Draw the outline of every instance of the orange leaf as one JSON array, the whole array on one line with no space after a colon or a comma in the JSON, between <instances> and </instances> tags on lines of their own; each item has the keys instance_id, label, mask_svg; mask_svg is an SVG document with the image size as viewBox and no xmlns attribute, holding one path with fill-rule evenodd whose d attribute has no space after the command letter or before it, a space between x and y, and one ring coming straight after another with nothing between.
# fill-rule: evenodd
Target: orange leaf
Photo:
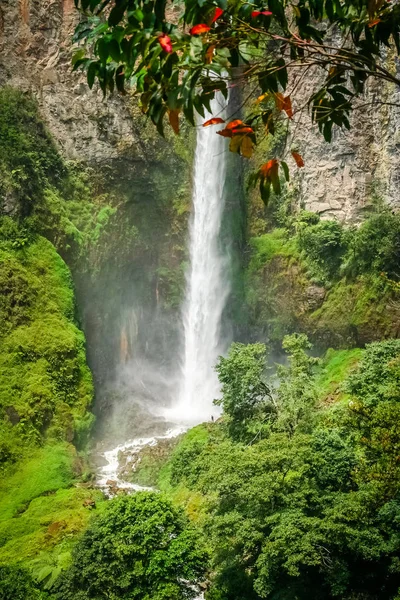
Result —
<instances>
[{"instance_id":1,"label":"orange leaf","mask_svg":"<svg viewBox=\"0 0 400 600\"><path fill-rule=\"evenodd\" d=\"M221 118L219 117L215 117L210 119L204 123L203 124L202 126L205 127L212 125L223 123L226 122Z\"/></svg>"},{"instance_id":2,"label":"orange leaf","mask_svg":"<svg viewBox=\"0 0 400 600\"><path fill-rule=\"evenodd\" d=\"M264 178L267 178L274 174L274 171L277 171L278 167L278 160L276 159L272 159L260 167L259 172Z\"/></svg>"},{"instance_id":3,"label":"orange leaf","mask_svg":"<svg viewBox=\"0 0 400 600\"><path fill-rule=\"evenodd\" d=\"M234 135L245 134L249 134L254 132L254 130L250 127L239 127L241 128L236 128L232 129L232 134Z\"/></svg>"},{"instance_id":4,"label":"orange leaf","mask_svg":"<svg viewBox=\"0 0 400 600\"><path fill-rule=\"evenodd\" d=\"M216 45L212 44L207 49L205 55L205 60L206 64L211 64L214 55L214 51L216 47Z\"/></svg>"},{"instance_id":5,"label":"orange leaf","mask_svg":"<svg viewBox=\"0 0 400 600\"><path fill-rule=\"evenodd\" d=\"M164 34L158 37L158 40L163 50L168 53L172 53L173 52L171 39L168 35Z\"/></svg>"},{"instance_id":6,"label":"orange leaf","mask_svg":"<svg viewBox=\"0 0 400 600\"><path fill-rule=\"evenodd\" d=\"M278 111L282 111L284 107L285 103L283 94L281 93L276 93L274 97L276 106L278 110Z\"/></svg>"},{"instance_id":7,"label":"orange leaf","mask_svg":"<svg viewBox=\"0 0 400 600\"><path fill-rule=\"evenodd\" d=\"M254 11L251 13L251 17L254 18L255 18L261 15L266 16L272 16L273 14L272 12L267 10L262 10L264 11Z\"/></svg>"},{"instance_id":8,"label":"orange leaf","mask_svg":"<svg viewBox=\"0 0 400 600\"><path fill-rule=\"evenodd\" d=\"M300 168L304 167L305 164L303 159L301 155L298 153L294 151L292 151L292 155L298 167Z\"/></svg>"},{"instance_id":9,"label":"orange leaf","mask_svg":"<svg viewBox=\"0 0 400 600\"><path fill-rule=\"evenodd\" d=\"M211 23L213 23L223 14L224 10L218 7L216 7L214 13L213 17L211 21Z\"/></svg>"},{"instance_id":10,"label":"orange leaf","mask_svg":"<svg viewBox=\"0 0 400 600\"><path fill-rule=\"evenodd\" d=\"M241 125L243 125L243 123L241 120L237 119L237 120L232 121L226 125L226 129L229 130L236 128Z\"/></svg>"},{"instance_id":11,"label":"orange leaf","mask_svg":"<svg viewBox=\"0 0 400 600\"><path fill-rule=\"evenodd\" d=\"M174 130L175 134L179 134L179 117L180 109L170 109L172 110L168 110L169 121L173 130Z\"/></svg>"},{"instance_id":12,"label":"orange leaf","mask_svg":"<svg viewBox=\"0 0 400 600\"><path fill-rule=\"evenodd\" d=\"M276 93L275 96L275 102L278 110L281 111L285 111L289 119L293 119L293 110L290 96L288 96L284 97L282 93Z\"/></svg>"},{"instance_id":13,"label":"orange leaf","mask_svg":"<svg viewBox=\"0 0 400 600\"><path fill-rule=\"evenodd\" d=\"M381 20L380 18L377 18L373 20L368 23L368 27L371 28L378 24L378 23L382 21Z\"/></svg>"},{"instance_id":14,"label":"orange leaf","mask_svg":"<svg viewBox=\"0 0 400 600\"><path fill-rule=\"evenodd\" d=\"M199 24L192 27L189 31L190 34L193 35L199 35L207 32L211 29L209 25L202 23L204 24Z\"/></svg>"},{"instance_id":15,"label":"orange leaf","mask_svg":"<svg viewBox=\"0 0 400 600\"><path fill-rule=\"evenodd\" d=\"M269 94L270 93L265 93L261 95L257 98L256 103L257 104L261 103L263 101L267 98L268 98Z\"/></svg>"}]
</instances>

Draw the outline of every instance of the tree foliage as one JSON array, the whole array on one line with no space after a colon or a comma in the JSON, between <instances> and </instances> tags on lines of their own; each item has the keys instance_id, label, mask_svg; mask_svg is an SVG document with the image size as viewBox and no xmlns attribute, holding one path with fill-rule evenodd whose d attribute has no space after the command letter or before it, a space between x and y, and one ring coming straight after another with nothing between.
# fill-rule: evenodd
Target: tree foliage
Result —
<instances>
[{"instance_id":1,"label":"tree foliage","mask_svg":"<svg viewBox=\"0 0 400 600\"><path fill-rule=\"evenodd\" d=\"M263 420L272 418L275 412L275 408L272 399L271 392L264 378L266 355L266 346L260 343L249 345L233 343L226 358L220 357L216 369L222 388L222 399L215 400L215 404L222 406L225 414L229 417L229 429L232 436L240 438L248 435L250 424L255 420Z\"/></svg>"},{"instance_id":2,"label":"tree foliage","mask_svg":"<svg viewBox=\"0 0 400 600\"><path fill-rule=\"evenodd\" d=\"M109 502L105 511L86 531L74 550L72 565L60 579L56 597L62 600L114 599L119 598L145 600L182 600L196 597L195 585L202 579L206 567L207 556L194 529L189 527L182 511L174 507L158 493L143 492L130 496L124 496Z\"/></svg>"},{"instance_id":3,"label":"tree foliage","mask_svg":"<svg viewBox=\"0 0 400 600\"><path fill-rule=\"evenodd\" d=\"M327 141L331 141L333 126L350 128L349 116L356 98L362 93L369 77L399 84L399 78L385 66L384 58L387 48L400 52L400 5L386 0L304 0L294 3L284 0L253 0L243 3L221 0L189 0L170 8L164 0L74 0L83 15L74 38L79 47L73 59L74 68L83 68L87 73L88 84L91 88L97 78L104 94L115 89L124 94L126 85L139 95L143 112L150 117L162 134L166 115L174 132L179 133L179 117L181 113L194 125L196 113L204 119L216 92L221 91L226 98L230 86L251 86L245 122L234 116L218 133L230 139L230 149L250 158L257 137L274 134L276 120L284 118L291 120L304 108L304 99L296 97L311 69L318 72L317 84L305 100L312 117ZM278 192L280 188L279 169L284 177L288 177L288 165L272 156L254 176L265 199L271 187ZM299 168L305 165L302 158L294 149L290 157ZM204 124L213 126L223 121L217 114L213 120L208 119Z\"/></svg>"},{"instance_id":4,"label":"tree foliage","mask_svg":"<svg viewBox=\"0 0 400 600\"><path fill-rule=\"evenodd\" d=\"M35 585L28 571L22 568L15 567L1 566L0 569L0 600L40 600L44 597Z\"/></svg>"},{"instance_id":5,"label":"tree foliage","mask_svg":"<svg viewBox=\"0 0 400 600\"><path fill-rule=\"evenodd\" d=\"M400 538L397 527L400 517L398 443L399 367L400 343L397 339L368 345L357 371L349 376L346 385L349 400L341 405L320 408L310 397L307 401L314 427L281 428L277 419L267 435L246 445L225 435L223 424L208 426L208 432L191 454L191 443L200 439L200 434L183 441L186 456L192 456L179 480L179 470L175 470L175 484L205 496L209 517L203 523L212 545L212 581L206 600L268 599L329 600L396 600L400 589ZM301 336L289 336L285 344L291 360L283 373L282 405L287 397L287 387L299 390L298 401L302 406L302 393L316 386L313 359L307 355L307 341ZM172 468L181 451L179 445L171 458ZM310 414L302 423L309 423Z\"/></svg>"}]
</instances>

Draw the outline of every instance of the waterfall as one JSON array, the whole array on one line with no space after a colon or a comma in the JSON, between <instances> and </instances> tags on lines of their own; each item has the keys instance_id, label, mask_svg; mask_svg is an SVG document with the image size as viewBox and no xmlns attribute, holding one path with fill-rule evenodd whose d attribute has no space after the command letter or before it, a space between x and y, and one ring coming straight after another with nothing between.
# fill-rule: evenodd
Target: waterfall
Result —
<instances>
[{"instance_id":1,"label":"waterfall","mask_svg":"<svg viewBox=\"0 0 400 600\"><path fill-rule=\"evenodd\" d=\"M229 254L221 245L220 234L225 204L224 193L226 170L226 139L216 134L216 126L203 127L198 126L194 170L193 201L193 211L189 231L190 264L187 275L185 298L182 311L184 339L178 403L173 410L175 417L182 421L191 422L200 422L208 419L218 411L212 402L219 394L219 383L214 368L218 358L226 349L221 330L221 319L230 290L228 273L229 267ZM222 95L218 93L211 105L211 114L206 115L206 120L216 115L220 116L226 106Z\"/></svg>"}]
</instances>

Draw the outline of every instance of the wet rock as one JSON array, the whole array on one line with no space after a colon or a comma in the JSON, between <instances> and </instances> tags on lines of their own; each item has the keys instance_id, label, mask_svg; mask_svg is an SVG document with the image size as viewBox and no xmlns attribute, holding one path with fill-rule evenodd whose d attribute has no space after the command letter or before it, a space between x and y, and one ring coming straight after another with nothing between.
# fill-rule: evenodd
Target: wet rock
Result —
<instances>
[{"instance_id":1,"label":"wet rock","mask_svg":"<svg viewBox=\"0 0 400 600\"><path fill-rule=\"evenodd\" d=\"M311 285L306 288L305 292L307 309L312 311L318 309L323 303L326 293L325 288L320 286L315 285Z\"/></svg>"}]
</instances>

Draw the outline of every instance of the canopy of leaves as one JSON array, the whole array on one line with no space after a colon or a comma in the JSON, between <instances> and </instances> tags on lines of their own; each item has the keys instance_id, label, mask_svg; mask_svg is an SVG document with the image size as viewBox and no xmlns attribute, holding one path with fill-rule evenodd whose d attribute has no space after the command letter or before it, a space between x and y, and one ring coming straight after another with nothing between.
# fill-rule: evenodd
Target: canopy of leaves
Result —
<instances>
[{"instance_id":1,"label":"canopy of leaves","mask_svg":"<svg viewBox=\"0 0 400 600\"><path fill-rule=\"evenodd\" d=\"M39 600L43 598L43 596L35 586L31 577L26 570L19 568L2 566L4 567L0 567L0 600Z\"/></svg>"},{"instance_id":2,"label":"canopy of leaves","mask_svg":"<svg viewBox=\"0 0 400 600\"><path fill-rule=\"evenodd\" d=\"M189 526L182 511L172 506L167 500L157 493L143 492L130 496L120 497L109 502L103 514L93 522L74 550L72 566L60 578L56 597L60 600L76 600L128 598L142 600L181 600L194 598L196 594L196 585L203 577L207 563L207 555L194 529Z\"/></svg>"},{"instance_id":3,"label":"canopy of leaves","mask_svg":"<svg viewBox=\"0 0 400 600\"><path fill-rule=\"evenodd\" d=\"M243 3L224 0L186 0L183 5L177 3L177 11L168 9L165 0L74 0L83 15L74 37L78 47L73 60L74 68L83 68L87 73L88 84L91 88L97 78L104 94L115 89L124 94L126 84L139 95L142 108L162 134L164 117L168 116L171 127L178 134L180 112L194 125L196 113L205 119L212 99L219 90L227 98L229 86L251 85L248 97L250 103L245 122L234 120L217 133L230 138L230 149L250 158L257 136L274 135L276 120L283 118L291 120L303 109L304 99L297 102L296 97L303 80L312 69L320 71L319 84L310 91L307 103L311 110L311 115L327 141L331 140L333 126L350 128L349 116L355 100L362 92L368 78L372 77L399 84L398 76L386 68L383 58L387 47L399 53L400 5L387 0L301 0L295 3L284 0L253 0ZM271 186L279 192L278 166L288 176L288 165L272 156L258 171L257 176L263 196L267 198ZM299 168L305 165L302 156L292 151L292 158ZM215 125L221 121L208 121L204 124Z\"/></svg>"},{"instance_id":4,"label":"canopy of leaves","mask_svg":"<svg viewBox=\"0 0 400 600\"><path fill-rule=\"evenodd\" d=\"M264 379L266 348L264 344L245 345L240 343L233 343L226 358L220 357L216 369L222 388L222 399L214 400L216 404L222 406L225 414L229 417L229 427L232 437L245 436L247 432L247 427L256 417L267 418L267 415L271 416L275 411L274 407L271 401L271 393Z\"/></svg>"}]
</instances>

